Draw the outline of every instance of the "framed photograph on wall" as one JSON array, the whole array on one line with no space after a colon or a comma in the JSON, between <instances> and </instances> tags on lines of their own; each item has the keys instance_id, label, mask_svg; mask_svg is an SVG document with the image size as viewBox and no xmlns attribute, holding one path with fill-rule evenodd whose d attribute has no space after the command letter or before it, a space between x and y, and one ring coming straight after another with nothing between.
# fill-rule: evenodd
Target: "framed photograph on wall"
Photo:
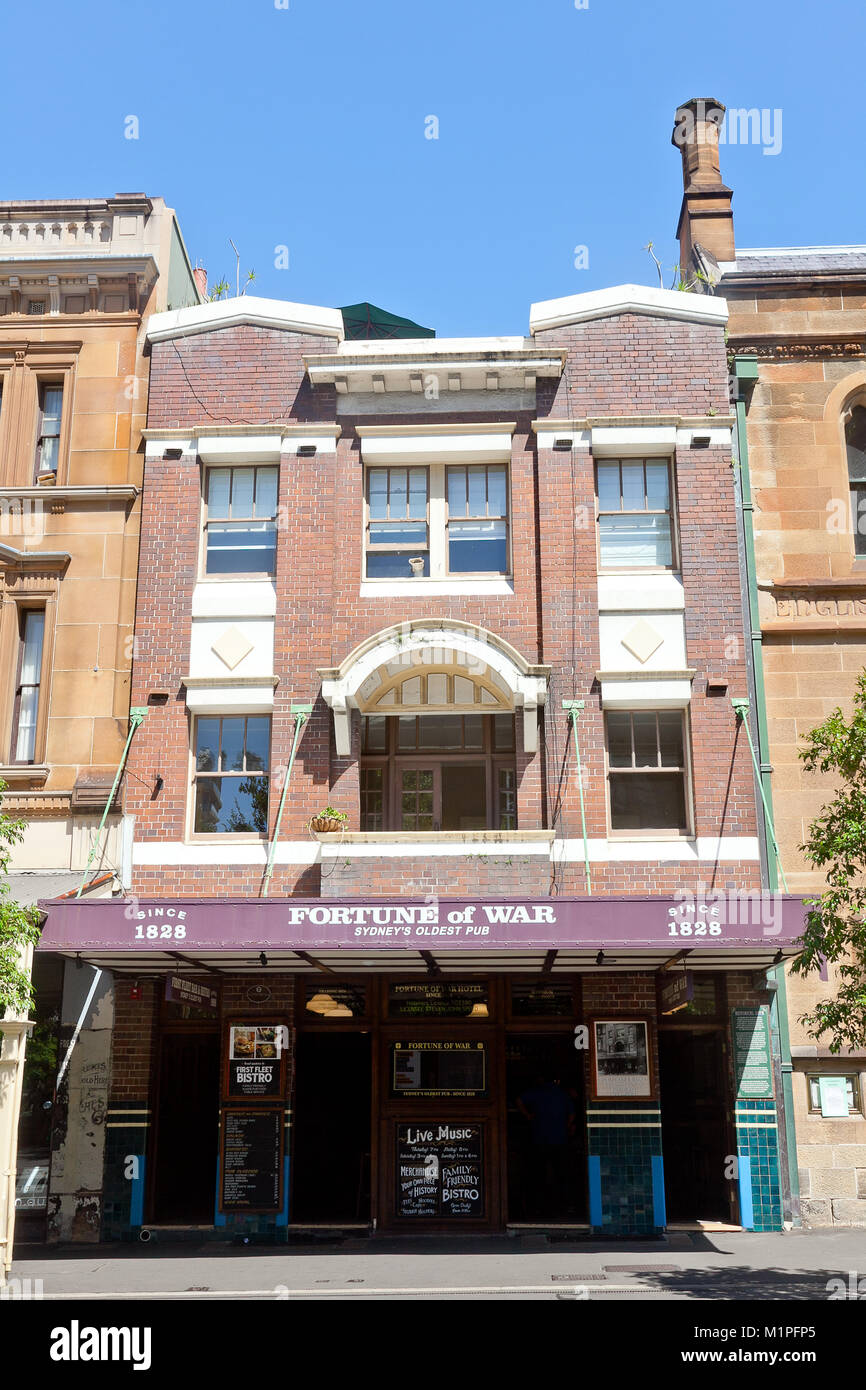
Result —
<instances>
[{"instance_id":1,"label":"framed photograph on wall","mask_svg":"<svg viewBox=\"0 0 866 1390\"><path fill-rule=\"evenodd\" d=\"M655 1084L651 1056L648 1020L639 1018L597 1018L592 1020L590 1029L592 1088L593 1099L641 1098L655 1099Z\"/></svg>"}]
</instances>

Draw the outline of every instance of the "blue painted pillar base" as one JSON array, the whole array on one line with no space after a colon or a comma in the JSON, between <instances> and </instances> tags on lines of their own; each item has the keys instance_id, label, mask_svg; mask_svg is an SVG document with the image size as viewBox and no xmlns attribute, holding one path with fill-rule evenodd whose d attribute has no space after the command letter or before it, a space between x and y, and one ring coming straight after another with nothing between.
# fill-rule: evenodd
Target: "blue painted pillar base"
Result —
<instances>
[{"instance_id":1,"label":"blue painted pillar base","mask_svg":"<svg viewBox=\"0 0 866 1390\"><path fill-rule=\"evenodd\" d=\"M633 1236L653 1235L661 1232L665 1225L664 1174L661 1146L661 1118L658 1103L638 1100L590 1101L586 1112L590 1227L601 1234Z\"/></svg>"}]
</instances>

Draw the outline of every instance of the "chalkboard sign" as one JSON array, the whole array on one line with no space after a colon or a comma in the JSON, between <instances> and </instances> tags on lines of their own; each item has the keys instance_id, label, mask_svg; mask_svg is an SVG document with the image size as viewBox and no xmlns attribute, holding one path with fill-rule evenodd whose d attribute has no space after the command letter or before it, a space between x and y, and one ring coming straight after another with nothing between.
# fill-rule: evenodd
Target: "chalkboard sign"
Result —
<instances>
[{"instance_id":1,"label":"chalkboard sign","mask_svg":"<svg viewBox=\"0 0 866 1390\"><path fill-rule=\"evenodd\" d=\"M221 1132L221 1211L276 1212L281 1208L282 1139L284 1120L282 1106L248 1110L232 1108L223 1110Z\"/></svg>"},{"instance_id":2,"label":"chalkboard sign","mask_svg":"<svg viewBox=\"0 0 866 1390\"><path fill-rule=\"evenodd\" d=\"M391 1095L403 1097L479 1097L487 1094L487 1045L483 1042L456 1040L435 1040L431 1041L403 1041L392 1043Z\"/></svg>"},{"instance_id":3,"label":"chalkboard sign","mask_svg":"<svg viewBox=\"0 0 866 1390\"><path fill-rule=\"evenodd\" d=\"M459 1122L424 1122L417 1124L398 1124L396 1144L396 1216L403 1218L483 1218L485 1203L483 1157L483 1125Z\"/></svg>"}]
</instances>

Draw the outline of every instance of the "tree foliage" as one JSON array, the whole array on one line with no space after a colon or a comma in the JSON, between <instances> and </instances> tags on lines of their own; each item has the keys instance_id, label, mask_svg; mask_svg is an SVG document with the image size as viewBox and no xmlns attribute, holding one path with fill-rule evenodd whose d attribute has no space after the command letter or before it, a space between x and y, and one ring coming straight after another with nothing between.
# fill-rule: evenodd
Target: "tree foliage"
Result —
<instances>
[{"instance_id":1,"label":"tree foliage","mask_svg":"<svg viewBox=\"0 0 866 1390\"><path fill-rule=\"evenodd\" d=\"M802 951L792 967L802 976L819 968L824 957L835 965L839 985L833 998L821 1000L802 1019L813 1038L828 1036L831 1052L866 1046L866 672L858 677L851 719L847 719L839 707L806 736L806 745L799 754L808 771L833 775L837 783L835 794L810 825L808 838L801 848L810 863L824 872L827 886L819 897L807 899L808 912Z\"/></svg>"},{"instance_id":2,"label":"tree foliage","mask_svg":"<svg viewBox=\"0 0 866 1390\"><path fill-rule=\"evenodd\" d=\"M0 1018L8 1009L17 1014L27 1015L33 1004L33 992L29 977L21 968L22 948L28 944L35 944L40 934L38 909L34 906L22 906L13 900L7 879L12 850L23 838L26 822L8 817L0 810ZM0 798L6 784L0 780Z\"/></svg>"}]
</instances>

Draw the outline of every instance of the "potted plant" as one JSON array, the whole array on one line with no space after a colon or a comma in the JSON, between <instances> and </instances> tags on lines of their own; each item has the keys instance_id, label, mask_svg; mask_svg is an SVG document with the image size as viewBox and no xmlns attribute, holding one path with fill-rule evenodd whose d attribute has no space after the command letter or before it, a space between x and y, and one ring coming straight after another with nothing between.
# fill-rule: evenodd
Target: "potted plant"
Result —
<instances>
[{"instance_id":1,"label":"potted plant","mask_svg":"<svg viewBox=\"0 0 866 1390\"><path fill-rule=\"evenodd\" d=\"M310 823L311 829L318 833L336 833L344 829L348 819L347 813L337 810L330 806L326 806L323 810L312 817Z\"/></svg>"}]
</instances>

